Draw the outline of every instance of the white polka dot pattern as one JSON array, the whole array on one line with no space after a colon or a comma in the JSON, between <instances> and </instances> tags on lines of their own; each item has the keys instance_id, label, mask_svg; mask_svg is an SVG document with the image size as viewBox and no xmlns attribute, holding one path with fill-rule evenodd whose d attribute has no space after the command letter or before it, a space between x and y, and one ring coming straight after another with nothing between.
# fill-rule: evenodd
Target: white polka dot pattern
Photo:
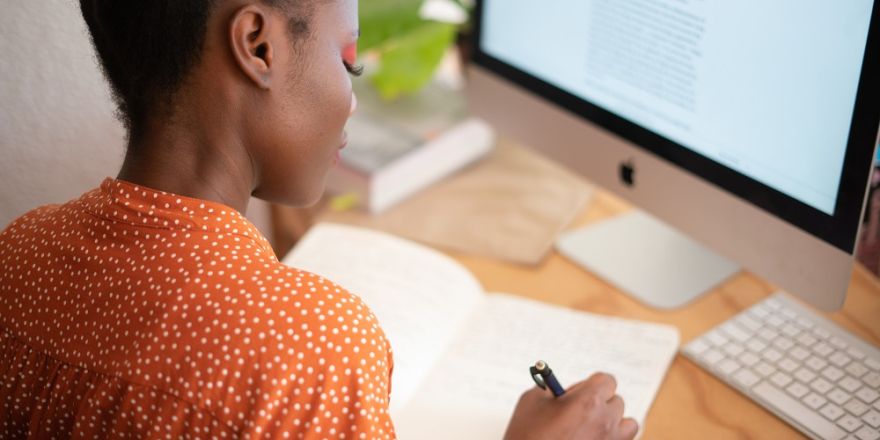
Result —
<instances>
[{"instance_id":1,"label":"white polka dot pattern","mask_svg":"<svg viewBox=\"0 0 880 440\"><path fill-rule=\"evenodd\" d=\"M394 430L387 412L392 364L390 345L373 315L360 299L319 276L282 266L261 234L238 212L219 204L148 189L109 178L100 187L65 205L42 207L21 217L0 234L0 438L328 438L333 439L394 438Z\"/></svg>"}]
</instances>

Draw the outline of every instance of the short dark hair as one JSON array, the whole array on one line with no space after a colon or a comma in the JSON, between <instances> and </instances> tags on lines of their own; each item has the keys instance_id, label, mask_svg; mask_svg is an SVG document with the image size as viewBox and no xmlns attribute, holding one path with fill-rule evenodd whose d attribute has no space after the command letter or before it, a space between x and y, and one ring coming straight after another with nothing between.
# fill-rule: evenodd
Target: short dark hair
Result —
<instances>
[{"instance_id":1,"label":"short dark hair","mask_svg":"<svg viewBox=\"0 0 880 440\"><path fill-rule=\"evenodd\" d=\"M199 61L204 43L208 18L216 4L223 0L80 0L80 8L105 75L110 83L112 94L118 110L117 115L125 125L130 140L136 140L142 136L146 120L153 112L170 110L174 96L191 70ZM265 4L282 9L290 18L291 33L299 37L308 32L309 8L303 7L307 0L262 0Z\"/></svg>"}]
</instances>

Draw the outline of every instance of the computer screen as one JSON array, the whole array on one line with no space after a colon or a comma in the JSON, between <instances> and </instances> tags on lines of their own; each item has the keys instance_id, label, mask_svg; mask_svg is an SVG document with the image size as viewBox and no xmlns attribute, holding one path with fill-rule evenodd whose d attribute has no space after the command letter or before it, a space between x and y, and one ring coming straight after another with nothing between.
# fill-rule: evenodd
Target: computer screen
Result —
<instances>
[{"instance_id":1,"label":"computer screen","mask_svg":"<svg viewBox=\"0 0 880 440\"><path fill-rule=\"evenodd\" d=\"M646 128L700 154L789 195L829 215L834 211L873 3L869 0L808 2L818 7L802 7L802 1L779 1L739 0L735 2L582 0L539 2L527 0L486 2L483 39L485 52Z\"/></svg>"},{"instance_id":2,"label":"computer screen","mask_svg":"<svg viewBox=\"0 0 880 440\"><path fill-rule=\"evenodd\" d=\"M729 258L829 310L842 303L852 265L880 123L880 20L874 0L800 0L711 2L704 0L557 0L542 2L519 0L477 0L475 9L474 46L469 92L472 109L506 133L542 151ZM640 169L641 181L626 178L632 163Z\"/></svg>"}]
</instances>

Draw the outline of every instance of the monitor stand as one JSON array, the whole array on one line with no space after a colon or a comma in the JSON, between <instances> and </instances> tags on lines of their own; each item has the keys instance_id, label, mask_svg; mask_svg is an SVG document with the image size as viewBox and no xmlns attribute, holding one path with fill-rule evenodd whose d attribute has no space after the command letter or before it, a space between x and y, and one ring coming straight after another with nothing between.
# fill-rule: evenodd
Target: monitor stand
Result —
<instances>
[{"instance_id":1,"label":"monitor stand","mask_svg":"<svg viewBox=\"0 0 880 440\"><path fill-rule=\"evenodd\" d=\"M645 213L640 211L633 211L561 235L555 245L559 252L647 305L661 309L674 309L687 304L740 271L739 266Z\"/></svg>"}]
</instances>

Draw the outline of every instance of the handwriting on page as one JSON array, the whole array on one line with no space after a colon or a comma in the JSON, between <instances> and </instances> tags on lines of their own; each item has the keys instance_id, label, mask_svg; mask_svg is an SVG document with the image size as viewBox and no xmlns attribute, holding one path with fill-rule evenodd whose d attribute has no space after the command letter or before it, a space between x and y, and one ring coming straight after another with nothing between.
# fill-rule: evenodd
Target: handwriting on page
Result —
<instances>
[{"instance_id":1,"label":"handwriting on page","mask_svg":"<svg viewBox=\"0 0 880 440\"><path fill-rule=\"evenodd\" d=\"M486 302L470 317L467 325L455 340L450 350L438 363L398 422L399 433L404 437L422 438L432 428L443 433L443 438L499 438L520 394L533 385L527 369L539 358L548 361L565 387L598 371L612 373L618 381L618 392L626 402L626 414L642 422L678 345L678 333L669 327L590 315L504 295L490 295Z\"/></svg>"}]
</instances>

